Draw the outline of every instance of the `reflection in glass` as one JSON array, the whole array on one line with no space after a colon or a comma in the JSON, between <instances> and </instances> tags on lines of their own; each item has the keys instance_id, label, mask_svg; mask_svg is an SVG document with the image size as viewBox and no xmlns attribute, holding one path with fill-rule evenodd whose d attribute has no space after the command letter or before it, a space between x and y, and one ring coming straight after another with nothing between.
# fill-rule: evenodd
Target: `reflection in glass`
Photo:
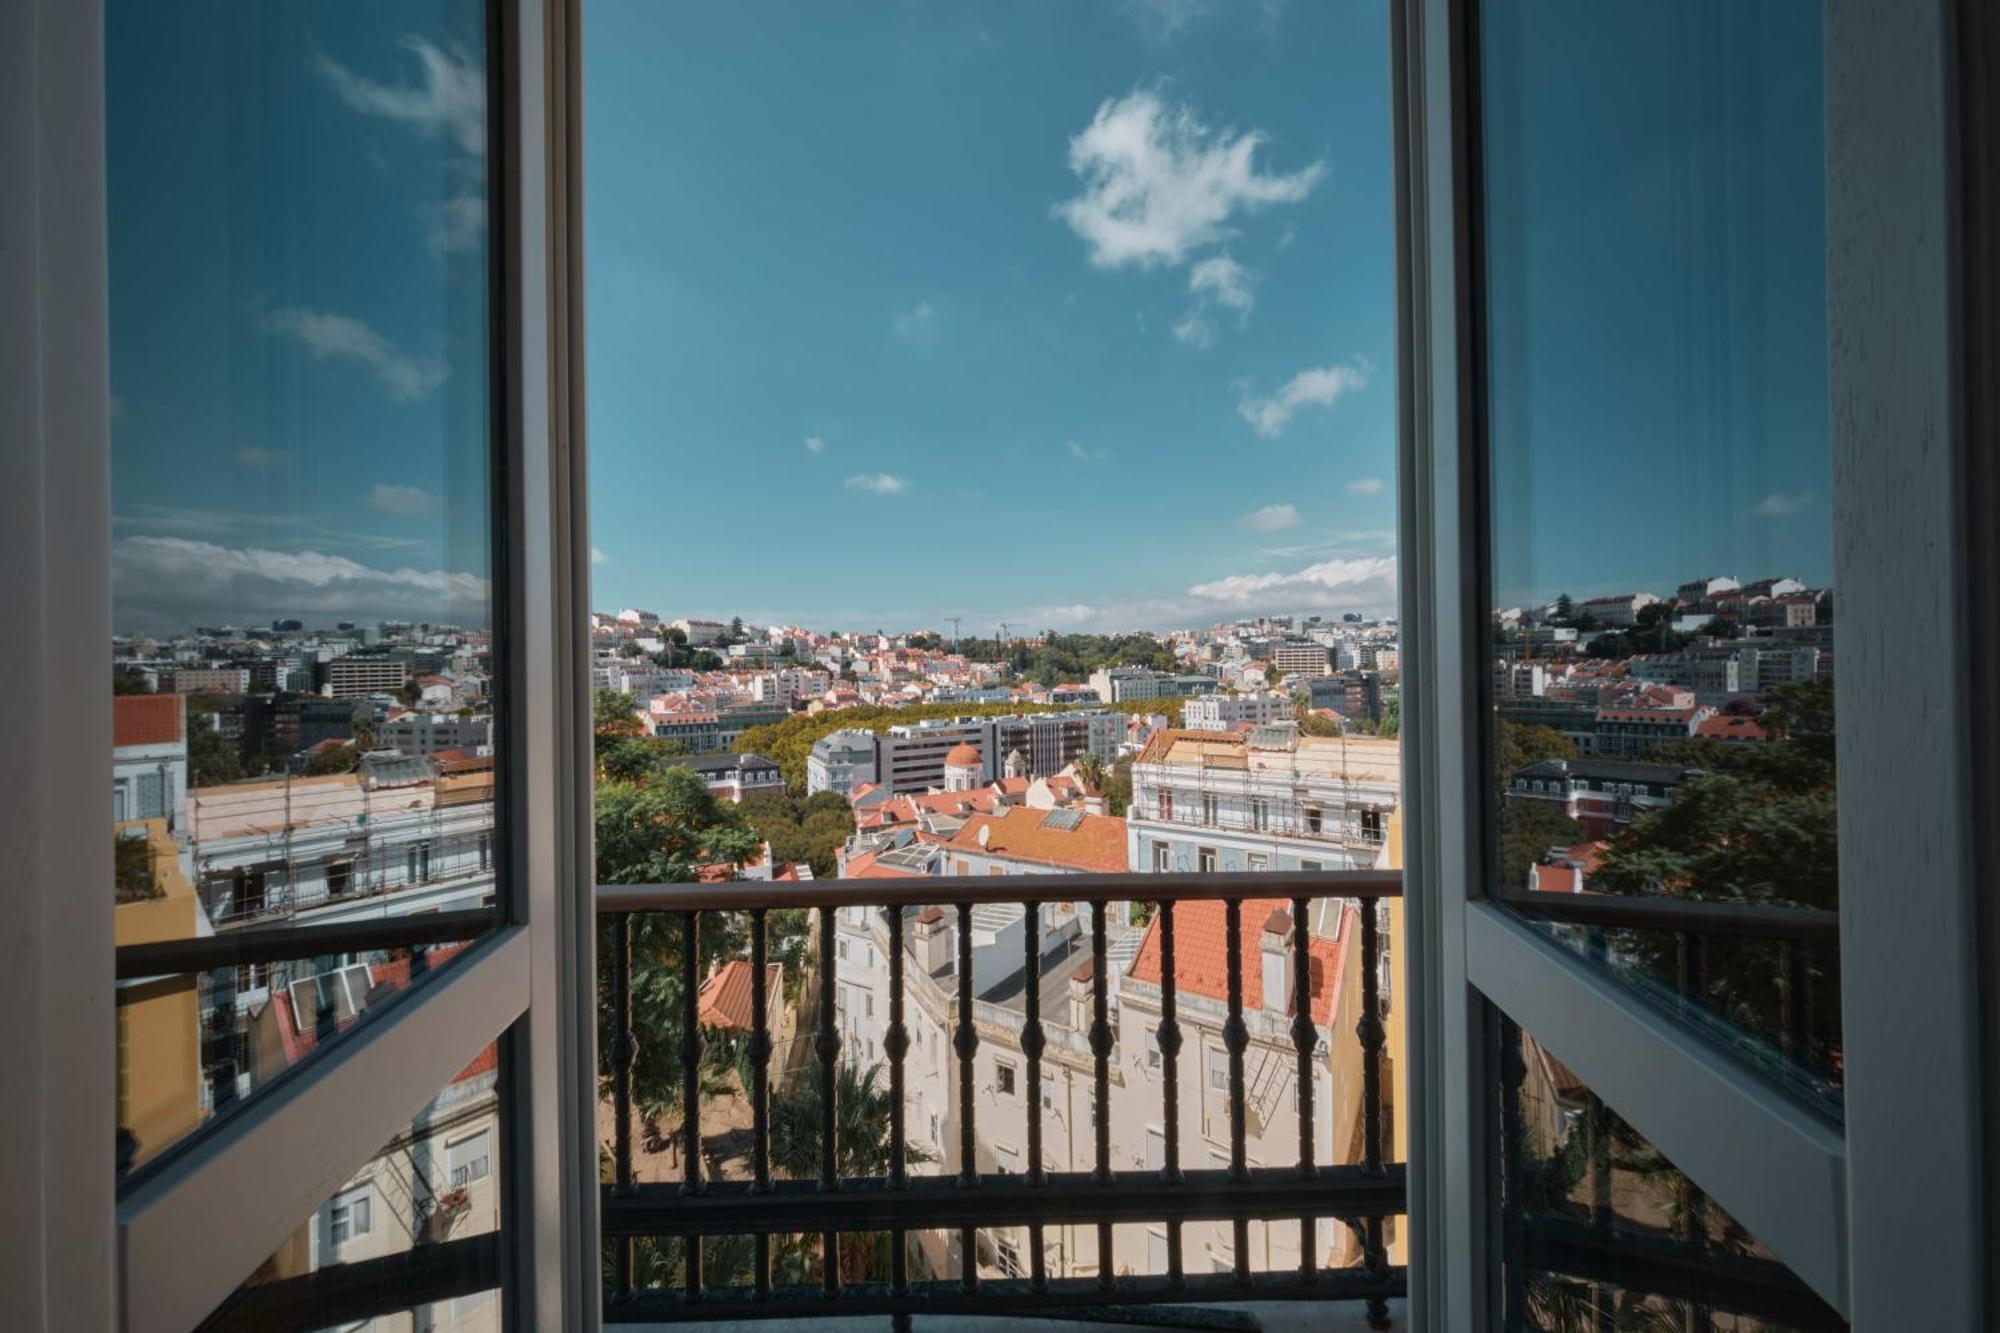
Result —
<instances>
[{"instance_id":1,"label":"reflection in glass","mask_svg":"<svg viewBox=\"0 0 2000 1333\"><path fill-rule=\"evenodd\" d=\"M360 1167L251 1275L204 1327L243 1330L316 1329L334 1321L342 1330L423 1330L427 1333L496 1333L501 1328L498 1241L501 1224L501 1131L498 1046L488 1046L392 1140Z\"/></svg>"},{"instance_id":2,"label":"reflection in glass","mask_svg":"<svg viewBox=\"0 0 2000 1333\"><path fill-rule=\"evenodd\" d=\"M106 11L114 613L111 684L117 944L125 946L271 927L332 928L370 918L478 907L492 900L495 873L493 660L490 634L484 7L475 0L255 5L113 2ZM336 951L320 958L129 982L120 997L121 1158L138 1166L359 1018L448 954Z\"/></svg>"},{"instance_id":3,"label":"reflection in glass","mask_svg":"<svg viewBox=\"0 0 2000 1333\"><path fill-rule=\"evenodd\" d=\"M1501 1199L1505 1326L1577 1333L1608 1329L1649 1333L1696 1328L1742 1332L1846 1326L1755 1239L1533 1037L1504 1019L1500 1021L1502 1173Z\"/></svg>"},{"instance_id":4,"label":"reflection in glass","mask_svg":"<svg viewBox=\"0 0 2000 1333\"><path fill-rule=\"evenodd\" d=\"M1609 896L1833 911L1837 906L1831 562L1820 78L1820 5L1804 0L1745 6L1698 0L1680 5L1491 3L1480 11L1481 124L1490 516L1493 892ZM1794 936L1632 929L1565 936L1834 1109L1839 1101L1838 955L1824 916Z\"/></svg>"}]
</instances>

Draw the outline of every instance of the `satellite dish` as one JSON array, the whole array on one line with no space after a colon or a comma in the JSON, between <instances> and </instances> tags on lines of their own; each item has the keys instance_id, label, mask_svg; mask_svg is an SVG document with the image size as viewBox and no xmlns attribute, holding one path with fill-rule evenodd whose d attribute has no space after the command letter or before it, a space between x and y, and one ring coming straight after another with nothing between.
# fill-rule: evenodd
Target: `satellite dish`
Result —
<instances>
[{"instance_id":1,"label":"satellite dish","mask_svg":"<svg viewBox=\"0 0 2000 1333\"><path fill-rule=\"evenodd\" d=\"M978 831L977 836L977 840L980 847L984 849L989 846L991 829L991 825L982 825Z\"/></svg>"}]
</instances>

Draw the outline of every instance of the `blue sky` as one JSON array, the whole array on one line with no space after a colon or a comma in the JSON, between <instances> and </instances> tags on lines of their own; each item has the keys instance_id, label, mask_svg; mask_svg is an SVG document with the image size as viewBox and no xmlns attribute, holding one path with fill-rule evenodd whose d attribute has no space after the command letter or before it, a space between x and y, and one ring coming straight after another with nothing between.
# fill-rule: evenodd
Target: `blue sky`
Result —
<instances>
[{"instance_id":1,"label":"blue sky","mask_svg":"<svg viewBox=\"0 0 2000 1333\"><path fill-rule=\"evenodd\" d=\"M1515 606L1567 591L1579 596L1646 590L1661 594L1698 575L1793 576L1823 586L1831 572L1819 0L1680 0L1675 3L1519 0L1488 6L1482 18L1489 283L1490 402L1496 602Z\"/></svg>"},{"instance_id":2,"label":"blue sky","mask_svg":"<svg viewBox=\"0 0 2000 1333\"><path fill-rule=\"evenodd\" d=\"M585 8L586 246L595 605L857 628L935 626L954 613L982 633L1002 618L1023 626L1098 629L1202 623L1260 610L1389 609L1393 601L1394 453L1392 211L1385 6L1377 0L1321 4L763 4L717 7L595 0Z\"/></svg>"},{"instance_id":3,"label":"blue sky","mask_svg":"<svg viewBox=\"0 0 2000 1333\"><path fill-rule=\"evenodd\" d=\"M482 21L477 0L252 4L112 0L107 10L115 626L146 631L301 616L315 624L389 616L484 624L488 541Z\"/></svg>"},{"instance_id":4,"label":"blue sky","mask_svg":"<svg viewBox=\"0 0 2000 1333\"><path fill-rule=\"evenodd\" d=\"M594 0L585 7L586 250L595 604L840 628L941 627L1163 628L1264 613L1394 608L1394 330L1386 20L1383 0L1237 4L1192 0L696 5ZM281 5L114 0L109 6L114 562L119 628L395 617L485 623L488 563L483 38L477 0L333 0ZM1497 600L1654 588L1698 574L1826 576L1829 561L1817 12L1813 1L1598 5L1492 5L1485 23Z\"/></svg>"}]
</instances>

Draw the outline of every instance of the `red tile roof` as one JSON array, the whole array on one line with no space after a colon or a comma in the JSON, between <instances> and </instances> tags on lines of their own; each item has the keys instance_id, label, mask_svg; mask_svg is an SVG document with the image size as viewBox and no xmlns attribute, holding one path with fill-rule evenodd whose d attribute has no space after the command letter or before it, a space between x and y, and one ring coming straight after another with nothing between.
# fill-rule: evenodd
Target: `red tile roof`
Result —
<instances>
[{"instance_id":1,"label":"red tile roof","mask_svg":"<svg viewBox=\"0 0 2000 1333\"><path fill-rule=\"evenodd\" d=\"M1226 1003L1228 998L1226 908L1222 902L1188 901L1175 907L1176 983L1178 990ZM1338 938L1310 938L1312 1018L1318 1024L1330 1023L1356 918L1352 909L1342 909ZM1275 912L1288 911L1287 899L1248 899L1242 903L1239 948L1242 964L1243 1005L1246 1012L1262 1010L1261 927ZM1133 979L1158 985L1162 975L1157 915L1148 930L1130 970ZM1292 944L1287 936L1286 949L1289 957ZM1291 1013L1289 992L1286 1013Z\"/></svg>"},{"instance_id":2,"label":"red tile roof","mask_svg":"<svg viewBox=\"0 0 2000 1333\"><path fill-rule=\"evenodd\" d=\"M182 697L176 694L134 694L113 696L113 742L116 747L177 743L183 739Z\"/></svg>"},{"instance_id":3,"label":"red tile roof","mask_svg":"<svg viewBox=\"0 0 2000 1333\"><path fill-rule=\"evenodd\" d=\"M752 974L750 961L741 958L728 961L703 984L698 994L698 1024L726 1030L749 1030L752 1025ZM782 963L768 963L766 969L766 991L777 982L782 973Z\"/></svg>"},{"instance_id":4,"label":"red tile roof","mask_svg":"<svg viewBox=\"0 0 2000 1333\"><path fill-rule=\"evenodd\" d=\"M1754 717L1739 715L1719 715L1707 719L1698 724L1695 730L1695 737L1738 742L1764 742L1770 739L1767 731Z\"/></svg>"},{"instance_id":5,"label":"red tile roof","mask_svg":"<svg viewBox=\"0 0 2000 1333\"><path fill-rule=\"evenodd\" d=\"M877 853L866 853L848 859L842 869L840 877L844 879L877 878L895 878L900 877L913 878L922 877L915 872L877 864Z\"/></svg>"},{"instance_id":6,"label":"red tile roof","mask_svg":"<svg viewBox=\"0 0 2000 1333\"><path fill-rule=\"evenodd\" d=\"M1127 869L1127 830L1124 818L1105 815L1083 815L1074 828L1047 827L1047 818L1057 812L1015 808L1004 816L975 816L944 842L952 850L1087 872L1121 872ZM979 837L983 830L987 834L984 844Z\"/></svg>"}]
</instances>

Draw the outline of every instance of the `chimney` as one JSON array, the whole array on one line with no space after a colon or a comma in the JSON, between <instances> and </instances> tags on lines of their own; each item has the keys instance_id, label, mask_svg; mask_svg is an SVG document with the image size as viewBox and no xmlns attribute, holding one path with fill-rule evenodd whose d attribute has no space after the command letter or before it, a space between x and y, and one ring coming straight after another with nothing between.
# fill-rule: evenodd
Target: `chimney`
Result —
<instances>
[{"instance_id":1,"label":"chimney","mask_svg":"<svg viewBox=\"0 0 2000 1333\"><path fill-rule=\"evenodd\" d=\"M1292 918L1284 909L1275 909L1265 921L1260 937L1260 949L1262 976L1262 1006L1268 1014L1281 1015L1288 1012L1293 979L1288 943L1292 930Z\"/></svg>"},{"instance_id":2,"label":"chimney","mask_svg":"<svg viewBox=\"0 0 2000 1333\"><path fill-rule=\"evenodd\" d=\"M1092 1021L1092 981L1094 974L1095 958L1084 960L1072 975L1069 985L1069 1026L1077 1032L1088 1032Z\"/></svg>"}]
</instances>

